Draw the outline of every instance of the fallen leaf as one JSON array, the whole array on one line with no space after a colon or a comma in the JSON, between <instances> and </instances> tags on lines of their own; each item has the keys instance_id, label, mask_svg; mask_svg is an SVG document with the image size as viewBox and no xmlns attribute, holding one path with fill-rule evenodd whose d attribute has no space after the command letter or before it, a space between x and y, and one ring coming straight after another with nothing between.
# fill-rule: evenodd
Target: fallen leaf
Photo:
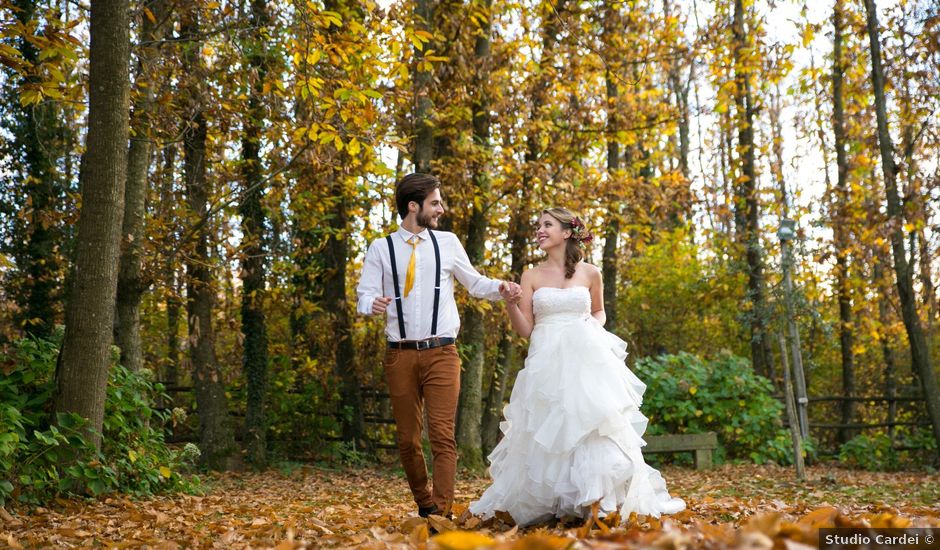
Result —
<instances>
[{"instance_id":1,"label":"fallen leaf","mask_svg":"<svg viewBox=\"0 0 940 550\"><path fill-rule=\"evenodd\" d=\"M434 515L430 515L427 519L430 527L434 529L439 533L444 533L450 531L455 531L459 529L452 521L442 516Z\"/></svg>"},{"instance_id":2,"label":"fallen leaf","mask_svg":"<svg viewBox=\"0 0 940 550\"><path fill-rule=\"evenodd\" d=\"M430 540L442 548L448 550L472 550L483 547L492 546L496 541L490 537L476 532L453 530L435 536Z\"/></svg>"}]
</instances>

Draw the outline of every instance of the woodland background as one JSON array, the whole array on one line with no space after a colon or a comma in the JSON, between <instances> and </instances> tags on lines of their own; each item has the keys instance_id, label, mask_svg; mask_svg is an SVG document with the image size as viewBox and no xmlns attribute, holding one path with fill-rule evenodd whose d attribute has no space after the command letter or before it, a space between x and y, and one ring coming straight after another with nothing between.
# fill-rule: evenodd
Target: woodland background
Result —
<instances>
[{"instance_id":1,"label":"woodland background","mask_svg":"<svg viewBox=\"0 0 940 550\"><path fill-rule=\"evenodd\" d=\"M460 236L474 264L491 277L514 278L539 259L531 228L542 208L560 204L580 213L596 236L588 257L603 269L608 327L630 344L630 364L649 385L646 408L654 432L719 431L726 460L791 461L779 400L783 393L779 336L800 346L811 404L809 454L876 470L936 463L940 424L937 366L940 172L940 12L929 0L804 3L796 1L517 1L463 0L236 2L0 0L0 278L0 354L6 378L0 384L0 496L24 498L66 490L148 489L187 481L178 474L191 460L215 469L328 453L356 462L392 438L382 373L383 321L354 315L355 285L366 244L396 227L392 195L396 179L412 170L439 174L448 208L443 227ZM501 408L524 357L525 342L511 336L502 307L461 296L462 389L458 433L463 465L478 469L497 439ZM791 261L783 262L777 228L785 217L797 221ZM793 293L787 293L782 272L792 271Z\"/></svg>"}]
</instances>

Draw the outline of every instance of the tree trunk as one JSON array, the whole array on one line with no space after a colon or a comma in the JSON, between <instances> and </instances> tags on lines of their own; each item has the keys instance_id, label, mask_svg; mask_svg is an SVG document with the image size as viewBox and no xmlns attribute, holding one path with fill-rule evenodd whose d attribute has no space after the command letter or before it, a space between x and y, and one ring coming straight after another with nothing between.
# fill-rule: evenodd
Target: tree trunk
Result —
<instances>
[{"instance_id":1,"label":"tree trunk","mask_svg":"<svg viewBox=\"0 0 940 550\"><path fill-rule=\"evenodd\" d=\"M324 302L328 311L332 312L333 318L332 322L336 345L334 364L334 373L341 379L341 404L344 414L342 419L343 431L343 439L353 443L356 449L362 450L368 447L365 432L361 394L356 365L356 355L353 343L352 323L347 296L347 265L350 260L348 247L350 227L347 201L344 195L343 184L338 175L334 173L329 190L330 196L339 197L332 210L333 214L329 219L330 231L325 250L326 265L331 266L324 272Z\"/></svg>"},{"instance_id":2,"label":"tree trunk","mask_svg":"<svg viewBox=\"0 0 940 550\"><path fill-rule=\"evenodd\" d=\"M874 0L865 0L867 15L867 27L870 43L872 66L872 78L878 129L878 138L886 196L895 274L904 324L908 335L913 369L919 376L938 449L937 460L940 460L940 388L931 364L927 341L917 312L917 299L913 286L913 274L905 252L903 232L903 209L898 193L892 140L889 132L886 108L884 75L882 67L877 16Z\"/></svg>"},{"instance_id":3,"label":"tree trunk","mask_svg":"<svg viewBox=\"0 0 940 550\"><path fill-rule=\"evenodd\" d=\"M80 172L82 207L77 229L74 272L70 297L66 306L66 328L55 376L54 408L56 412L76 413L88 420L89 435L94 445L100 449L109 368L120 243L120 234L127 169L127 142L129 131L129 6L127 0L91 0L89 74L89 106L85 156Z\"/></svg>"},{"instance_id":4,"label":"tree trunk","mask_svg":"<svg viewBox=\"0 0 940 550\"><path fill-rule=\"evenodd\" d=\"M685 85L682 81L682 72L678 63L679 57L670 66L668 71L669 85L674 96L678 115L679 145L678 158L680 172L687 181L689 177L690 127L690 117L688 96L690 91L689 79ZM663 0L664 16L670 17L672 12L669 0Z\"/></svg>"},{"instance_id":5,"label":"tree trunk","mask_svg":"<svg viewBox=\"0 0 940 550\"><path fill-rule=\"evenodd\" d=\"M486 16L476 34L473 63L475 69L474 80L475 95L471 107L473 142L477 149L475 157L481 160L473 163L473 186L472 205L465 247L472 265L481 266L485 258L487 220L485 206L489 194L490 146L490 104L488 75L490 71L491 0L485 0L482 6ZM457 430L457 443L461 466L476 471L482 471L485 467L482 450L483 392L483 376L485 364L485 328L483 312L472 303L464 310L464 327L463 338L467 351L462 370Z\"/></svg>"},{"instance_id":6,"label":"tree trunk","mask_svg":"<svg viewBox=\"0 0 940 550\"><path fill-rule=\"evenodd\" d=\"M162 379L167 387L174 387L179 385L179 363L180 349L178 335L181 304L181 293L178 282L177 270L173 258L167 258L163 267L164 271L164 283L166 288L167 336L167 354L165 368ZM175 200L173 190L177 147L173 145L166 145L163 151L163 162L160 200L161 206L161 213L166 220L172 211Z\"/></svg>"},{"instance_id":7,"label":"tree trunk","mask_svg":"<svg viewBox=\"0 0 940 550\"><path fill-rule=\"evenodd\" d=\"M270 23L265 0L251 0L252 39L248 45L249 86L252 91L249 97L242 142L242 164L243 187L240 208L243 238L241 279L243 288L241 309L243 342L243 371L246 378L247 403L244 430L244 441L247 461L258 469L267 464L266 451L265 399L267 387L268 347L264 309L265 285L265 252L264 233L265 217L262 205L264 191L260 149L265 116L262 102L264 81L268 70L265 37Z\"/></svg>"},{"instance_id":8,"label":"tree trunk","mask_svg":"<svg viewBox=\"0 0 940 550\"><path fill-rule=\"evenodd\" d=\"M24 106L20 105L20 91L26 86L40 84L44 77L37 74L27 76L23 80L11 70L6 72L3 92L4 116L0 123L5 131L0 147L5 163L3 178L20 180L27 198L24 202L11 204L12 208L21 208L27 216L26 223L14 223L10 242L0 245L4 251L9 247L15 262L17 284L7 289L17 302L18 310L14 316L17 328L35 337L48 338L53 334L61 305L61 255L56 249L66 250L60 219L67 187L71 181L70 169L61 174L60 162L68 164L74 130L69 127L61 101L45 100L37 104ZM10 16L17 24L26 25L41 20L44 3L33 0L12 1ZM40 64L40 47L21 36L14 40L25 64Z\"/></svg>"},{"instance_id":9,"label":"tree trunk","mask_svg":"<svg viewBox=\"0 0 940 550\"><path fill-rule=\"evenodd\" d=\"M734 37L735 92L734 97L737 113L738 145L741 167L740 182L737 186L736 211L741 212L744 225L743 242L746 248L746 259L748 271L748 297L751 304L751 319L750 323L752 360L755 371L767 377L770 371L769 340L766 335L765 320L766 311L762 254L759 237L759 198L757 192L757 183L753 127L755 115L751 90L751 71L744 57L744 51L749 47L745 29L743 0L735 0L733 29Z\"/></svg>"},{"instance_id":10,"label":"tree trunk","mask_svg":"<svg viewBox=\"0 0 940 550\"><path fill-rule=\"evenodd\" d=\"M609 217L606 225L602 261L603 297L608 329L614 332L619 321L617 314L617 293L618 271L619 239L621 219L620 201L613 197L609 205ZM619 129L618 104L618 90L617 85L608 68L605 74L608 106L607 129L607 169L609 181L614 182L621 176L620 145L616 137Z\"/></svg>"},{"instance_id":11,"label":"tree trunk","mask_svg":"<svg viewBox=\"0 0 940 550\"><path fill-rule=\"evenodd\" d=\"M500 352L489 387L483 411L482 440L483 454L488 455L498 443L500 431L499 426L509 380L518 362L518 350L511 337L511 331L507 326L502 332L499 346ZM524 268L525 253L529 237L528 230L528 210L520 208L514 211L510 223L510 273L514 276L521 273Z\"/></svg>"},{"instance_id":12,"label":"tree trunk","mask_svg":"<svg viewBox=\"0 0 940 550\"><path fill-rule=\"evenodd\" d=\"M150 74L154 69L158 53L153 44L159 39L161 34L149 17L141 15L141 39L136 48L138 56L135 98L131 118L132 135L127 160L128 165L121 239L121 251L117 292L114 333L114 343L121 349L121 365L137 373L144 366L140 333L140 306L145 287L141 277L141 245L143 241L143 224L148 186L148 176L152 149L150 113L155 99L153 79ZM167 6L162 2L151 2L150 7L156 21L163 21Z\"/></svg>"},{"instance_id":13,"label":"tree trunk","mask_svg":"<svg viewBox=\"0 0 940 550\"><path fill-rule=\"evenodd\" d=\"M213 311L215 294L209 247L211 238L210 224L206 223L199 228L193 253L186 263L187 279L187 310L191 359L200 435L201 464L211 469L225 469L227 459L234 449L234 439L228 418L228 406L224 383L214 349ZM197 10L191 7L182 14L181 36L190 40L184 53L184 66L190 79L188 94L191 109L183 123L184 161L187 201L190 210L199 220L207 217L209 188L206 164L207 124L204 113L204 93L201 82L202 68L199 63L200 31Z\"/></svg>"},{"instance_id":14,"label":"tree trunk","mask_svg":"<svg viewBox=\"0 0 940 550\"><path fill-rule=\"evenodd\" d=\"M539 177L536 173L541 153L539 122L542 108L547 99L547 90L550 80L549 72L558 36L558 14L565 9L565 0L559 0L554 9L548 12L541 31L542 44L538 75L529 90L531 110L529 116L521 184L519 189L518 204L510 219L511 246L511 274L520 276L525 264L526 247L530 236L529 217L531 213L531 191ZM508 335L502 338L500 344L500 357L491 380L484 409L482 436L483 448L487 453L497 444L503 403L512 369L517 361L517 353Z\"/></svg>"},{"instance_id":15,"label":"tree trunk","mask_svg":"<svg viewBox=\"0 0 940 550\"><path fill-rule=\"evenodd\" d=\"M607 199L609 216L606 222L602 260L603 299L608 330L615 331L619 320L617 314L617 293L619 246L622 210L621 205L623 199L615 194L622 184L620 144L618 140L618 133L621 129L620 100L617 82L622 65L615 61L606 67L605 80L607 107L606 137L607 145L607 184L616 190ZM604 10L602 42L604 50L613 56L619 56L622 42L616 32L625 27L618 8L611 4L606 4ZM668 2L664 2L664 9L668 11Z\"/></svg>"},{"instance_id":16,"label":"tree trunk","mask_svg":"<svg viewBox=\"0 0 940 550\"><path fill-rule=\"evenodd\" d=\"M837 168L836 206L831 213L836 257L836 281L839 307L841 360L842 366L842 392L844 397L852 397L855 392L854 355L853 349L854 341L851 295L848 267L849 245L847 235L849 193L848 188L848 163L846 155L846 138L843 102L843 82L844 68L842 58L843 7L842 0L836 0L833 15L834 36L832 81L833 85L833 126L835 141ZM849 399L841 401L842 425L854 424L856 403ZM841 443L845 443L855 435L857 431L843 428L838 431L838 438Z\"/></svg>"},{"instance_id":17,"label":"tree trunk","mask_svg":"<svg viewBox=\"0 0 940 550\"><path fill-rule=\"evenodd\" d=\"M888 435L893 441L894 437L895 426L891 425L897 419L897 402L893 400L897 395L896 359L889 335L883 333L890 324L887 302L890 291L890 285L886 282L883 271L883 266L888 264L887 254L882 252L879 247L875 254L873 281L873 287L879 290L877 301L879 323L882 328L881 343L882 356L885 363L884 377L885 391L885 396L889 398L886 421L888 425L887 430Z\"/></svg>"},{"instance_id":18,"label":"tree trunk","mask_svg":"<svg viewBox=\"0 0 940 550\"><path fill-rule=\"evenodd\" d=\"M434 140L433 126L430 119L433 106L431 99L431 93L432 73L421 66L424 61L424 52L429 49L428 44L424 44L421 48L415 47L414 89L415 101L414 123L415 141L413 155L414 172L430 173L433 158ZM431 32L433 0L416 0L415 8L416 28L424 31Z\"/></svg>"},{"instance_id":19,"label":"tree trunk","mask_svg":"<svg viewBox=\"0 0 940 550\"><path fill-rule=\"evenodd\" d=\"M347 267L350 261L349 236L351 231L350 208L344 178L348 176L342 168L334 166L325 169L325 177L321 176L318 180L325 182L324 189L332 203L323 255L323 299L326 311L330 313L335 345L333 372L341 381L342 440L352 443L356 450L368 450L370 445L365 432L364 413L357 364L357 357L353 343L353 326L347 291ZM342 12L344 18L363 18L361 5L354 2L345 3L339 0L327 0L325 5L328 10ZM334 159L332 164L340 166L347 165L339 152L328 148L328 156ZM343 122L338 116L331 121L336 128L343 127ZM335 27L330 31L336 34L340 30Z\"/></svg>"}]
</instances>

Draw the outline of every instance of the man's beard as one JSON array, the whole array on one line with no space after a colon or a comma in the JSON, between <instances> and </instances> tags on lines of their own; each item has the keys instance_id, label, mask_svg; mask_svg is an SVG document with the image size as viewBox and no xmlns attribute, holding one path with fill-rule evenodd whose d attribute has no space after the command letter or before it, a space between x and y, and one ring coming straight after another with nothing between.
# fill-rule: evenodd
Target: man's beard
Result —
<instances>
[{"instance_id":1,"label":"man's beard","mask_svg":"<svg viewBox=\"0 0 940 550\"><path fill-rule=\"evenodd\" d=\"M417 225L427 228L436 228L438 224L436 218L433 217L424 213L423 214L423 209L417 213L416 220Z\"/></svg>"}]
</instances>

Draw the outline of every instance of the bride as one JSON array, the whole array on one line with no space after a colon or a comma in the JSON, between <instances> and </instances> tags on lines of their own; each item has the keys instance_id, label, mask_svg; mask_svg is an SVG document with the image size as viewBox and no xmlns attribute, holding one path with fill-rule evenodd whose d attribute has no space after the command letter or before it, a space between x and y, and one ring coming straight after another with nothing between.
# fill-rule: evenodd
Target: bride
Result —
<instances>
[{"instance_id":1,"label":"bride","mask_svg":"<svg viewBox=\"0 0 940 550\"><path fill-rule=\"evenodd\" d=\"M508 512L518 525L529 525L564 516L587 517L594 502L599 503L600 517L617 511L624 520L632 513L656 516L677 513L686 507L682 500L670 497L661 473L646 464L641 453L647 420L639 409L646 386L625 365L626 343L602 328L607 318L603 307L602 277L598 268L582 261L581 244L592 239L581 220L564 208L545 209L539 219L536 234L538 245L548 256L542 263L521 275L522 296L507 307L514 331L530 339L527 359L516 380L501 428L504 436L489 457L492 483L480 499L469 506L472 513L485 519L500 511Z\"/></svg>"}]
</instances>

